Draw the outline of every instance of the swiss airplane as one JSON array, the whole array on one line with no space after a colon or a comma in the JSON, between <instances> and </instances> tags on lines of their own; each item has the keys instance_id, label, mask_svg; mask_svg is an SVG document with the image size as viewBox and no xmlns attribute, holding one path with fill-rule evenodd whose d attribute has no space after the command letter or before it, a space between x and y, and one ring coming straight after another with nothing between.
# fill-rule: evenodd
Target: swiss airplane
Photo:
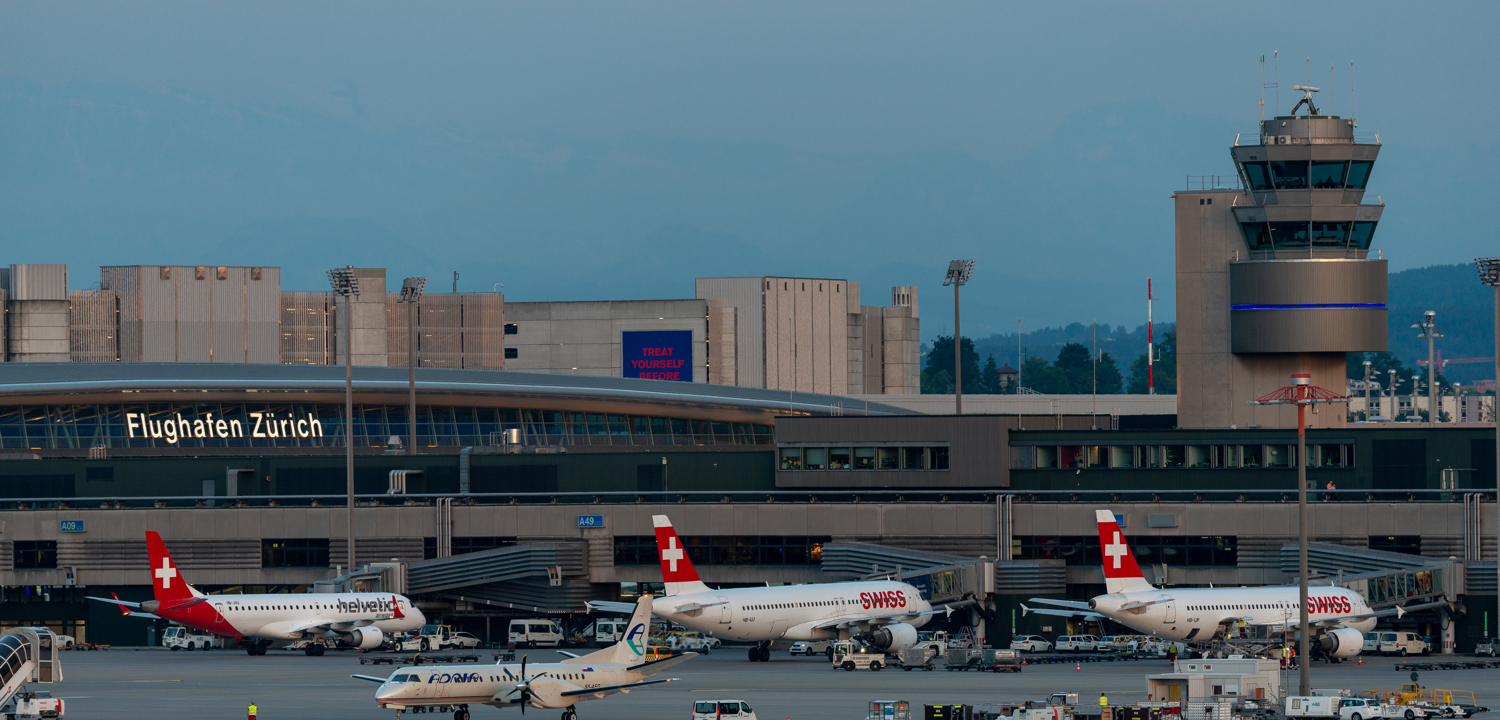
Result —
<instances>
[{"instance_id":1,"label":"swiss airplane","mask_svg":"<svg viewBox=\"0 0 1500 720\"><path fill-rule=\"evenodd\" d=\"M577 720L576 703L653 684L671 682L676 678L651 679L661 672L698 655L690 652L654 661L645 661L651 616L651 596L645 595L632 607L633 613L623 640L610 647L581 657L558 650L570 658L558 663L528 663L524 655L520 664L493 665L468 668L397 669L387 678L357 675L352 678L382 683L375 694L378 707L397 710L397 719L405 709L457 705L456 720L469 720L468 704L487 705L499 708L519 706L524 714L526 706L539 709L563 709L562 720Z\"/></svg>"},{"instance_id":2,"label":"swiss airplane","mask_svg":"<svg viewBox=\"0 0 1500 720\"><path fill-rule=\"evenodd\" d=\"M657 515L653 517L666 594L653 602L654 614L682 626L723 638L757 643L749 651L750 661L768 661L771 649L783 649L794 641L835 639L855 637L878 648L896 650L914 646L918 640L916 631L934 615L973 603L972 599L933 608L916 587L904 582L888 581L847 582L773 587L753 587L713 590L702 582L667 516ZM594 601L587 603L594 609L624 612L631 608L627 603Z\"/></svg>"},{"instance_id":3,"label":"swiss airplane","mask_svg":"<svg viewBox=\"0 0 1500 720\"><path fill-rule=\"evenodd\" d=\"M381 593L321 593L242 595L205 595L186 583L157 532L146 531L155 600L138 603L94 597L88 599L118 605L127 615L151 619L160 618L219 636L254 640L246 646L249 655L264 655L271 640L312 640L303 650L308 655L323 655L329 643L340 642L358 649L378 648L388 633L415 630L425 624L425 616L404 596Z\"/></svg>"},{"instance_id":4,"label":"swiss airplane","mask_svg":"<svg viewBox=\"0 0 1500 720\"><path fill-rule=\"evenodd\" d=\"M1171 640L1206 642L1225 634L1236 623L1267 627L1276 632L1295 633L1300 621L1298 585L1206 588L1158 588L1148 583L1123 536L1112 511L1101 509L1096 511L1107 594L1082 602L1034 598L1030 602L1061 606L1069 610L1036 609L1023 606L1025 612L1049 615L1108 618L1143 633ZM1362 651L1365 633L1374 628L1378 618L1447 604L1435 603L1374 611L1359 593L1339 586L1311 586L1308 593L1310 641L1316 641L1328 656L1346 659Z\"/></svg>"}]
</instances>

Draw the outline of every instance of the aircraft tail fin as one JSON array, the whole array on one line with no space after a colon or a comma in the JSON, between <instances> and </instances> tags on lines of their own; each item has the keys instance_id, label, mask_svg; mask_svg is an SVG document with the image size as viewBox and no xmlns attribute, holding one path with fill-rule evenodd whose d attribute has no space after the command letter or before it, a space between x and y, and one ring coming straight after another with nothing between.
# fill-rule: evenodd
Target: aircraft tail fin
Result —
<instances>
[{"instance_id":1,"label":"aircraft tail fin","mask_svg":"<svg viewBox=\"0 0 1500 720\"><path fill-rule=\"evenodd\" d=\"M561 662L567 664L620 663L630 667L644 663L649 640L654 598L648 594L642 594L636 604L623 638L614 645L580 657L569 658Z\"/></svg>"},{"instance_id":2,"label":"aircraft tail fin","mask_svg":"<svg viewBox=\"0 0 1500 720\"><path fill-rule=\"evenodd\" d=\"M189 587L185 579L181 577L179 572L160 536L156 531L146 531L154 598L159 601L176 600L192 598L200 595Z\"/></svg>"},{"instance_id":3,"label":"aircraft tail fin","mask_svg":"<svg viewBox=\"0 0 1500 720\"><path fill-rule=\"evenodd\" d=\"M687 553L686 548L666 515L656 515L652 518L659 551L666 596L670 596L711 591L702 581Z\"/></svg>"},{"instance_id":4,"label":"aircraft tail fin","mask_svg":"<svg viewBox=\"0 0 1500 720\"><path fill-rule=\"evenodd\" d=\"M1145 578L1135 558L1123 536L1114 513L1109 510L1101 509L1096 511L1096 517L1100 539L1103 562L1102 563L1108 594L1142 591L1155 589Z\"/></svg>"}]
</instances>

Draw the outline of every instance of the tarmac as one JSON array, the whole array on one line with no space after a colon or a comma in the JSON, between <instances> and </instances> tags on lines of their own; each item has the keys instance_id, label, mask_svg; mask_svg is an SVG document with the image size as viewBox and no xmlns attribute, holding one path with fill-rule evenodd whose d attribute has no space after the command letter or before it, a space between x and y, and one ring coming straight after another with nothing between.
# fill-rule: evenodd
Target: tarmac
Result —
<instances>
[{"instance_id":1,"label":"tarmac","mask_svg":"<svg viewBox=\"0 0 1500 720\"><path fill-rule=\"evenodd\" d=\"M748 702L761 720L861 720L871 700L911 701L916 718L925 704L981 704L1043 699L1052 692L1078 692L1081 704L1096 704L1101 692L1115 705L1145 699L1145 675L1171 671L1165 659L1098 663L1029 665L1019 674L886 669L876 672L834 670L823 657L795 658L778 651L768 663L748 663L743 649L725 648L671 669L666 674L681 680L579 704L580 720L650 720L688 717L694 700L736 699ZM382 655L340 651L317 657L276 650L257 658L235 650L167 652L161 649L116 648L106 651L61 653L65 683L32 686L66 699L66 716L122 720L172 718L244 718L248 703L256 702L261 720L290 718L351 719L394 718L394 711L375 708L373 697L377 684L349 678L350 674L389 676L392 665L361 665L359 659ZM1311 671L1316 688L1393 689L1410 680L1408 671L1394 672L1395 658L1372 658L1362 666L1352 662L1331 666L1316 662ZM1500 672L1491 669L1422 672L1420 682L1426 687L1474 690L1481 705L1500 708ZM471 707L473 718L520 717L519 710ZM551 650L529 650L531 661L552 662L562 658ZM562 711L527 709L526 718L558 719ZM440 718L452 715L406 713L405 718ZM488 663L494 651L476 651Z\"/></svg>"}]
</instances>

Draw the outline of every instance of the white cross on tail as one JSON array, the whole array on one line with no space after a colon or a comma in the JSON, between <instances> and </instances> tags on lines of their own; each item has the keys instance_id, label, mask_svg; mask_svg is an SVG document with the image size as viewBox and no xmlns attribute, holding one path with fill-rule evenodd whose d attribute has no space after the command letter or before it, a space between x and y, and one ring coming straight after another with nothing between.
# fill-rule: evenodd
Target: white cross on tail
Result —
<instances>
[{"instance_id":1,"label":"white cross on tail","mask_svg":"<svg viewBox=\"0 0 1500 720\"><path fill-rule=\"evenodd\" d=\"M1113 569L1121 569L1121 559L1127 552L1127 546L1122 542L1120 533L1118 530L1113 533L1113 541L1104 548L1105 555L1113 559Z\"/></svg>"},{"instance_id":2,"label":"white cross on tail","mask_svg":"<svg viewBox=\"0 0 1500 720\"><path fill-rule=\"evenodd\" d=\"M170 588L171 578L176 577L178 573L171 565L169 558L162 558L162 567L154 571L155 577L162 580L163 588Z\"/></svg>"},{"instance_id":3,"label":"white cross on tail","mask_svg":"<svg viewBox=\"0 0 1500 720\"><path fill-rule=\"evenodd\" d=\"M660 552L662 559L668 563L671 572L677 572L677 562L684 558L684 552L682 548L677 547L675 535L668 538L668 547Z\"/></svg>"}]
</instances>

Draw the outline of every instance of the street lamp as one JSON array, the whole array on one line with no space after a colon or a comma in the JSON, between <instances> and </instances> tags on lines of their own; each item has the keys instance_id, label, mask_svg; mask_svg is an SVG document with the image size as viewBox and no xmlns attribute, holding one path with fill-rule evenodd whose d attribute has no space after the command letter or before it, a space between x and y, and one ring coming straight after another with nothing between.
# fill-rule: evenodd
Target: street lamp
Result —
<instances>
[{"instance_id":1,"label":"street lamp","mask_svg":"<svg viewBox=\"0 0 1500 720\"><path fill-rule=\"evenodd\" d=\"M1310 374L1292 374L1291 385L1249 402L1254 405L1296 404L1297 408L1298 451L1295 460L1298 468L1299 536L1299 638L1300 695L1305 696L1310 693L1310 676L1308 597L1308 545L1307 464L1305 432L1305 410L1310 405L1333 403L1348 403L1348 398L1311 384Z\"/></svg>"},{"instance_id":2,"label":"street lamp","mask_svg":"<svg viewBox=\"0 0 1500 720\"><path fill-rule=\"evenodd\" d=\"M1428 366L1429 426L1435 425L1439 416L1439 410L1434 406L1436 395L1434 353L1434 342L1436 338L1444 336L1439 332L1435 322L1435 312L1430 310L1425 312L1423 322L1412 325L1412 329L1419 329L1422 333L1417 337L1427 339L1429 348ZM1414 386L1414 400L1416 394ZM1415 406L1412 410L1415 414Z\"/></svg>"},{"instance_id":3,"label":"street lamp","mask_svg":"<svg viewBox=\"0 0 1500 720\"><path fill-rule=\"evenodd\" d=\"M345 424L347 499L347 539L349 567L352 573L355 566L354 493L354 469L352 435L353 429L352 394L352 297L360 295L358 279L352 266L334 269L327 272L333 291L344 299L344 314L339 323L344 329L344 353L346 357L346 401Z\"/></svg>"},{"instance_id":4,"label":"street lamp","mask_svg":"<svg viewBox=\"0 0 1500 720\"><path fill-rule=\"evenodd\" d=\"M959 288L969 281L975 262L971 260L952 260L949 266L943 283L945 287L950 285L954 287L955 309L955 326L954 341L955 363L955 410L956 414L962 415L962 388L961 365L962 361L959 302Z\"/></svg>"},{"instance_id":5,"label":"street lamp","mask_svg":"<svg viewBox=\"0 0 1500 720\"><path fill-rule=\"evenodd\" d=\"M1494 306L1496 334L1495 338L1496 346L1496 373L1497 383L1500 383L1500 257L1476 258L1476 264L1483 284L1492 287L1494 294ZM1498 385L1492 412L1496 422L1496 448L1497 494L1496 499L1497 533L1500 533L1500 385ZM1497 562L1497 581L1500 581L1500 562ZM1500 613L1497 613L1496 622L1500 624ZM1498 631L1495 636L1500 636Z\"/></svg>"},{"instance_id":6,"label":"street lamp","mask_svg":"<svg viewBox=\"0 0 1500 720\"><path fill-rule=\"evenodd\" d=\"M416 362L416 328L415 309L427 281L425 277L404 278L398 303L407 303L409 336L408 344L409 384L409 397L408 418L410 435L409 454L415 452L417 445L416 428L417 424L415 372Z\"/></svg>"},{"instance_id":7,"label":"street lamp","mask_svg":"<svg viewBox=\"0 0 1500 720\"><path fill-rule=\"evenodd\" d=\"M1371 408L1371 390L1372 364L1370 360L1365 360L1363 363L1364 372L1365 410L1365 421L1369 422L1374 414Z\"/></svg>"}]
</instances>

